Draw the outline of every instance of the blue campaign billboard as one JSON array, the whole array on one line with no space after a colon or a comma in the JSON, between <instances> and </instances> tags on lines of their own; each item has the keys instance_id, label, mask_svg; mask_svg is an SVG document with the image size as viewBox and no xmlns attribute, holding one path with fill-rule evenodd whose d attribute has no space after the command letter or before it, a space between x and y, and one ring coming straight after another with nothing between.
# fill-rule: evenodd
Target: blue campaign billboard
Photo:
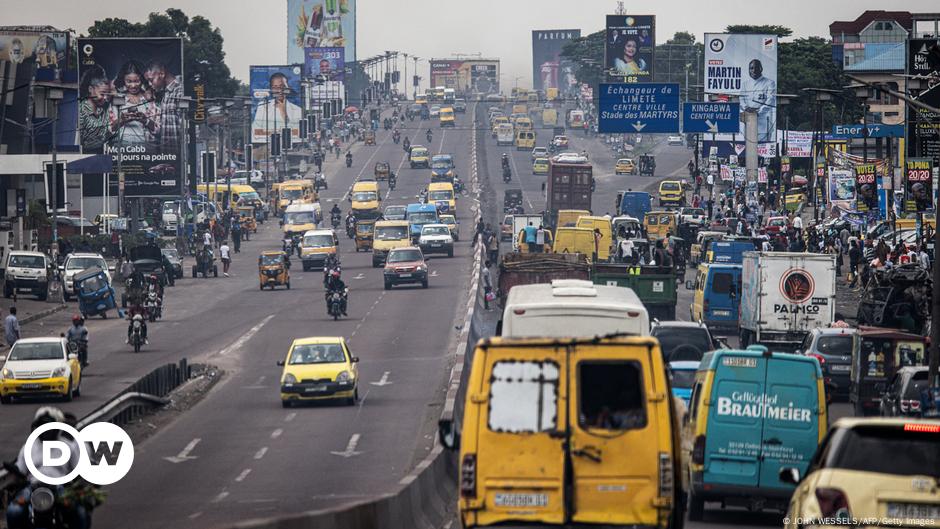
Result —
<instances>
[{"instance_id":1,"label":"blue campaign billboard","mask_svg":"<svg viewBox=\"0 0 940 529\"><path fill-rule=\"evenodd\" d=\"M896 125L868 124L868 138L904 137L904 125ZM840 139L859 139L864 138L864 124L838 124L833 126L832 131L833 137Z\"/></svg>"},{"instance_id":2,"label":"blue campaign billboard","mask_svg":"<svg viewBox=\"0 0 940 529\"><path fill-rule=\"evenodd\" d=\"M679 133L679 83L653 83L607 84L601 83L600 88L598 131L602 133Z\"/></svg>"},{"instance_id":3,"label":"blue campaign billboard","mask_svg":"<svg viewBox=\"0 0 940 529\"><path fill-rule=\"evenodd\" d=\"M740 108L738 103L716 102L686 102L683 107L683 133L737 133L739 129L739 120Z\"/></svg>"},{"instance_id":4,"label":"blue campaign billboard","mask_svg":"<svg viewBox=\"0 0 940 529\"><path fill-rule=\"evenodd\" d=\"M299 142L299 122L303 119L301 83L302 73L302 65L280 65L276 66L250 66L249 87L252 99L252 143L266 143L268 135L289 126L292 130L292 138Z\"/></svg>"}]
</instances>

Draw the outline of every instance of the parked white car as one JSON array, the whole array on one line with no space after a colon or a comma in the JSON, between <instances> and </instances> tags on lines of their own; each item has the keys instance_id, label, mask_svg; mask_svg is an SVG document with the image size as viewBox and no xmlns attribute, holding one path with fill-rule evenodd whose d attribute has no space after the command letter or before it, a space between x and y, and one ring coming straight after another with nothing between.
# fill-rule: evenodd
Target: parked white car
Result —
<instances>
[{"instance_id":1,"label":"parked white car","mask_svg":"<svg viewBox=\"0 0 940 529\"><path fill-rule=\"evenodd\" d=\"M110 284L112 278L109 272L109 268L107 263L103 256L97 253L71 253L66 258L63 264L60 268L64 283L64 297L65 301L69 301L70 297L75 294L73 281L74 275L89 268L96 267L101 268L107 277Z\"/></svg>"},{"instance_id":2,"label":"parked white car","mask_svg":"<svg viewBox=\"0 0 940 529\"><path fill-rule=\"evenodd\" d=\"M439 223L437 224L428 224L423 226L418 243L420 248L425 255L432 253L446 253L449 257L453 257L453 250L454 240L452 235L450 225Z\"/></svg>"}]
</instances>

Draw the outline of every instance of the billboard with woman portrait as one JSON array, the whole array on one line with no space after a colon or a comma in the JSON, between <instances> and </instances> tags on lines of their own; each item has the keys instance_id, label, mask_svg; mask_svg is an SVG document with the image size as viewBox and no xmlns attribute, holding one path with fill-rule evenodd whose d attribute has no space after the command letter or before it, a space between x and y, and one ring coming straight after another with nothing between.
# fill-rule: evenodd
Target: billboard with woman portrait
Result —
<instances>
[{"instance_id":1,"label":"billboard with woman portrait","mask_svg":"<svg viewBox=\"0 0 940 529\"><path fill-rule=\"evenodd\" d=\"M181 175L182 113L178 106L184 91L182 55L182 40L178 38L79 38L78 42L79 64L79 123L80 143L84 153L111 154L115 167L121 163L126 197L158 197L179 196Z\"/></svg>"},{"instance_id":2,"label":"billboard with woman portrait","mask_svg":"<svg viewBox=\"0 0 940 529\"><path fill-rule=\"evenodd\" d=\"M655 15L606 15L605 68L609 82L625 82L632 83L653 81L653 59L655 44Z\"/></svg>"}]
</instances>

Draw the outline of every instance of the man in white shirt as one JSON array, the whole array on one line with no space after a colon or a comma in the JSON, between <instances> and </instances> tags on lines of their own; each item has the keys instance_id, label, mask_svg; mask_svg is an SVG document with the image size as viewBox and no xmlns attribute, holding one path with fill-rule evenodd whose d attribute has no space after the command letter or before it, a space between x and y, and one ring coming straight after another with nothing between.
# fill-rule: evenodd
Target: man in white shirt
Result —
<instances>
[{"instance_id":1,"label":"man in white shirt","mask_svg":"<svg viewBox=\"0 0 940 529\"><path fill-rule=\"evenodd\" d=\"M757 59L750 60L748 71L751 81L745 83L745 91L741 93L742 110L755 111L758 115L758 141L762 143L771 142L775 134L775 121L776 95L777 91L775 82L763 76L763 67L761 61Z\"/></svg>"},{"instance_id":2,"label":"man in white shirt","mask_svg":"<svg viewBox=\"0 0 940 529\"><path fill-rule=\"evenodd\" d=\"M285 74L278 72L272 75L269 82L270 90L270 96L266 101L258 104L252 123L253 141L257 143L264 143L268 134L279 132L286 127L290 127L292 131L292 137L299 136L299 121L303 119L303 112L301 107L287 99L287 95L291 90L288 84L288 80Z\"/></svg>"},{"instance_id":3,"label":"man in white shirt","mask_svg":"<svg viewBox=\"0 0 940 529\"><path fill-rule=\"evenodd\" d=\"M795 215L792 222L793 228L801 232L803 228L803 226L802 219L800 215Z\"/></svg>"},{"instance_id":4,"label":"man in white shirt","mask_svg":"<svg viewBox=\"0 0 940 529\"><path fill-rule=\"evenodd\" d=\"M223 241L219 249L220 253L220 258L223 264L223 274L225 277L229 277L229 268L231 261L231 252L230 248L227 243L227 241Z\"/></svg>"}]
</instances>

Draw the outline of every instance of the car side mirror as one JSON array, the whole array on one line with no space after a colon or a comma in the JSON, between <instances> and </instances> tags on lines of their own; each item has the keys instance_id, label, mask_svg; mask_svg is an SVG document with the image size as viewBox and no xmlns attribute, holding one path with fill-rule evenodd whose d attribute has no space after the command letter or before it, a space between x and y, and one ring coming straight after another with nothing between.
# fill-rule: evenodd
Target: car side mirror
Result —
<instances>
[{"instance_id":1,"label":"car side mirror","mask_svg":"<svg viewBox=\"0 0 940 529\"><path fill-rule=\"evenodd\" d=\"M6 356L4 355L0 355L0 362L4 362L6 360Z\"/></svg>"},{"instance_id":2,"label":"car side mirror","mask_svg":"<svg viewBox=\"0 0 940 529\"><path fill-rule=\"evenodd\" d=\"M69 361L77 360L78 359L78 355L76 354L69 354L68 353L67 358Z\"/></svg>"},{"instance_id":3,"label":"car side mirror","mask_svg":"<svg viewBox=\"0 0 940 529\"><path fill-rule=\"evenodd\" d=\"M438 432L441 445L450 450L455 450L459 449L460 437L453 419L441 419L438 423Z\"/></svg>"},{"instance_id":4,"label":"car side mirror","mask_svg":"<svg viewBox=\"0 0 940 529\"><path fill-rule=\"evenodd\" d=\"M276 362L277 366L283 366L285 365L285 361L283 360L279 360Z\"/></svg>"},{"instance_id":5,"label":"car side mirror","mask_svg":"<svg viewBox=\"0 0 940 529\"><path fill-rule=\"evenodd\" d=\"M691 290L692 290L696 287L694 287L694 282L691 280L687 280L685 284L686 289Z\"/></svg>"},{"instance_id":6,"label":"car side mirror","mask_svg":"<svg viewBox=\"0 0 940 529\"><path fill-rule=\"evenodd\" d=\"M352 364L353 363L357 363L360 361L359 357L355 356L354 355L351 359Z\"/></svg>"},{"instance_id":7,"label":"car side mirror","mask_svg":"<svg viewBox=\"0 0 940 529\"><path fill-rule=\"evenodd\" d=\"M797 485L800 481L800 473L798 469L793 467L782 467L779 472L779 478L781 482L786 484Z\"/></svg>"}]
</instances>

